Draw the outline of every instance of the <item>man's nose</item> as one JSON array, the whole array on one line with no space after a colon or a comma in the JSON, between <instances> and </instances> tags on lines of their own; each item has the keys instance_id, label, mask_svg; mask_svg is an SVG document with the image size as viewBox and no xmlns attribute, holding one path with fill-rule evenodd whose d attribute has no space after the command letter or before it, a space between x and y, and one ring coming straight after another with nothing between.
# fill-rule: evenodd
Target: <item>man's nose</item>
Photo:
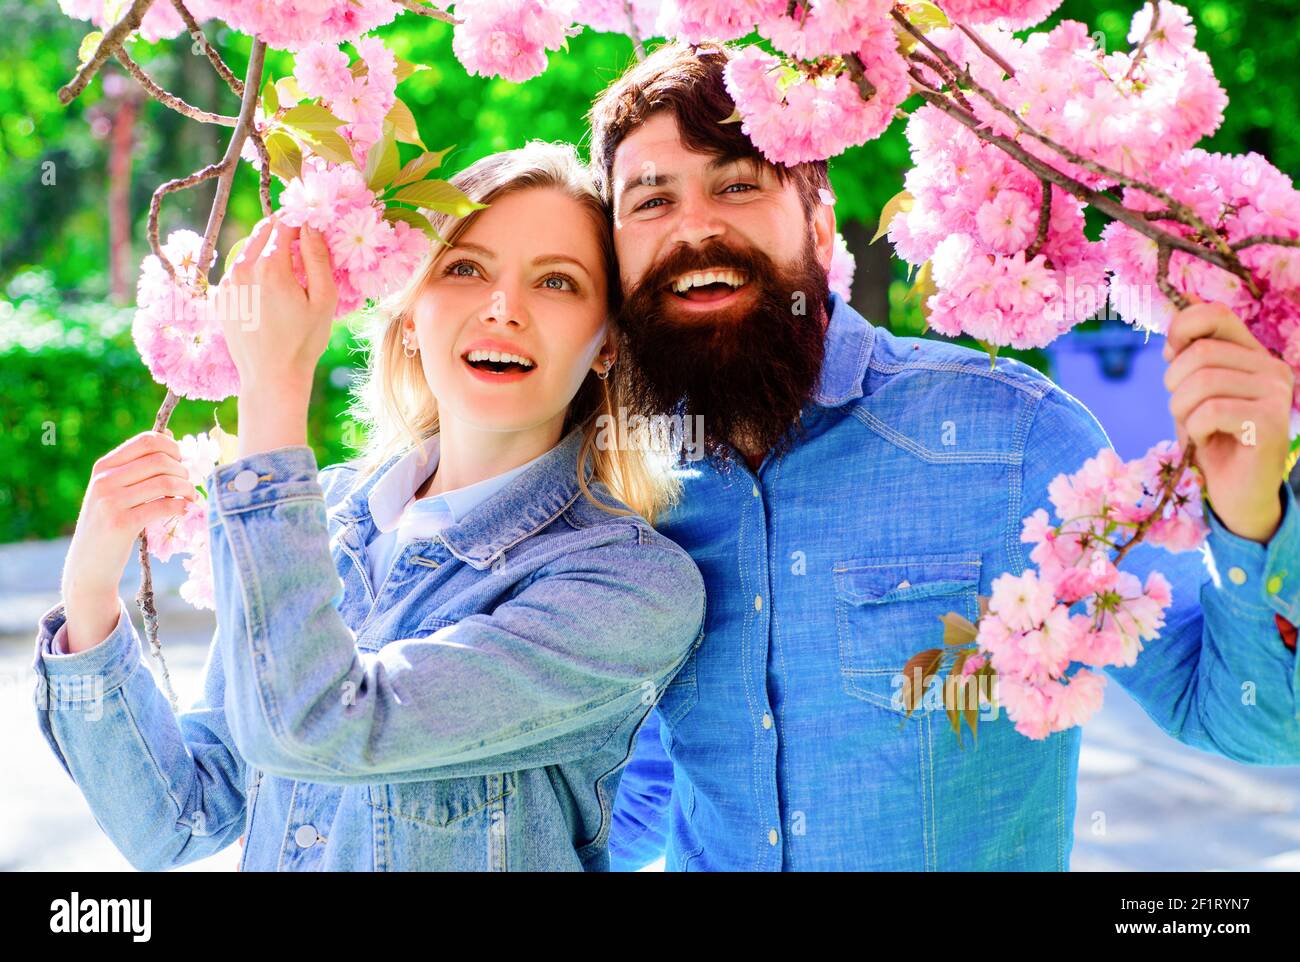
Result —
<instances>
[{"instance_id":1,"label":"man's nose","mask_svg":"<svg viewBox=\"0 0 1300 962\"><path fill-rule=\"evenodd\" d=\"M676 242L690 246L698 246L725 233L726 225L712 204L703 199L683 198L680 203L678 220L672 238Z\"/></svg>"}]
</instances>

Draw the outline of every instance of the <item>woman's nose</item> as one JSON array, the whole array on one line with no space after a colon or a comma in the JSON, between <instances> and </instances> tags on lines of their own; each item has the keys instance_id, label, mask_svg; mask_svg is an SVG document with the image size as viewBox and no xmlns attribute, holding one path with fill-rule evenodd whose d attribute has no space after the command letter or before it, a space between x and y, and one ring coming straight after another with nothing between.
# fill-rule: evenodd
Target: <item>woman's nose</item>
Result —
<instances>
[{"instance_id":1,"label":"woman's nose","mask_svg":"<svg viewBox=\"0 0 1300 962\"><path fill-rule=\"evenodd\" d=\"M505 325L521 326L525 322L522 300L515 291L504 287L493 290L480 315L481 320L487 323L499 323Z\"/></svg>"}]
</instances>

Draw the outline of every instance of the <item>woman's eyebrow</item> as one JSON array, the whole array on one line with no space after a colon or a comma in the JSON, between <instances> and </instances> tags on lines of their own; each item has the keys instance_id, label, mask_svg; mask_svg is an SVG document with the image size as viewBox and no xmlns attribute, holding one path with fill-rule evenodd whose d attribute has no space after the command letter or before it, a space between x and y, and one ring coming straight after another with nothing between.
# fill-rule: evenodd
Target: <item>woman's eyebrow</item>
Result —
<instances>
[{"instance_id":1,"label":"woman's eyebrow","mask_svg":"<svg viewBox=\"0 0 1300 962\"><path fill-rule=\"evenodd\" d=\"M541 266L558 263L564 263L571 264L577 267L585 273L591 274L590 270L579 260L569 255L561 254L549 254L537 257L533 260L533 264L537 266Z\"/></svg>"},{"instance_id":2,"label":"woman's eyebrow","mask_svg":"<svg viewBox=\"0 0 1300 962\"><path fill-rule=\"evenodd\" d=\"M466 252L475 253L486 258L494 258L495 254L487 248L472 242L458 242L452 246L451 250L461 250Z\"/></svg>"}]
</instances>

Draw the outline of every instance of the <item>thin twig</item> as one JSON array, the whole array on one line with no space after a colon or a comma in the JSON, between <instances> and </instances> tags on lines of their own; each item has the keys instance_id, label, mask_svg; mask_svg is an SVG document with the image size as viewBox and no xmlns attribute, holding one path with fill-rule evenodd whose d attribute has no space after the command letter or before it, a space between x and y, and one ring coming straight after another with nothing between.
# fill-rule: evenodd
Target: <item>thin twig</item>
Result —
<instances>
[{"instance_id":1,"label":"thin twig","mask_svg":"<svg viewBox=\"0 0 1300 962\"><path fill-rule=\"evenodd\" d=\"M154 192L151 199L147 222L147 235L151 247L171 279L176 280L175 270L162 250L159 226L161 205L163 197L170 193L188 188L218 176L222 171L221 163L213 163L184 177L164 182Z\"/></svg>"},{"instance_id":2,"label":"thin twig","mask_svg":"<svg viewBox=\"0 0 1300 962\"><path fill-rule=\"evenodd\" d=\"M1187 308L1191 303L1187 297L1173 285L1169 278L1170 263L1172 251L1167 245L1160 244L1158 248L1156 280L1157 285L1166 298L1181 310Z\"/></svg>"},{"instance_id":3,"label":"thin twig","mask_svg":"<svg viewBox=\"0 0 1300 962\"><path fill-rule=\"evenodd\" d=\"M83 64L70 82L59 89L57 95L60 102L66 106L81 93L108 59L120 48L125 41L139 26L153 0L134 0L131 6L115 24L106 31L89 59Z\"/></svg>"},{"instance_id":4,"label":"thin twig","mask_svg":"<svg viewBox=\"0 0 1300 962\"><path fill-rule=\"evenodd\" d=\"M850 77L858 88L862 99L869 100L876 95L876 88L865 74L865 66L859 56L855 53L847 55L843 58L848 70Z\"/></svg>"},{"instance_id":5,"label":"thin twig","mask_svg":"<svg viewBox=\"0 0 1300 962\"><path fill-rule=\"evenodd\" d=\"M636 25L634 8L631 0L625 0L623 5L627 26L628 37L633 41L634 52L638 62L644 61L646 55L643 43Z\"/></svg>"},{"instance_id":6,"label":"thin twig","mask_svg":"<svg viewBox=\"0 0 1300 962\"><path fill-rule=\"evenodd\" d=\"M1220 266L1241 278L1254 296L1261 296L1257 284L1221 236L1190 207L1180 202L1166 192L1087 158L1058 143L1035 129L991 92L974 80L969 71L956 64L945 50L935 44L919 31L895 8L890 12L896 21L930 50L986 102L1013 121L1019 130L1060 154L1067 160L1104 178L1116 181L1126 186L1149 194L1167 205L1169 209L1180 212L1180 220L1199 232L1206 241L1217 248L1223 262Z\"/></svg>"},{"instance_id":7,"label":"thin twig","mask_svg":"<svg viewBox=\"0 0 1300 962\"><path fill-rule=\"evenodd\" d=\"M1133 59L1123 79L1124 83L1130 81L1136 69L1145 56L1146 48L1157 32L1160 15L1160 0L1152 0L1153 6L1152 22L1147 32L1134 53Z\"/></svg>"},{"instance_id":8,"label":"thin twig","mask_svg":"<svg viewBox=\"0 0 1300 962\"><path fill-rule=\"evenodd\" d=\"M1161 517L1164 509L1185 473L1193 464L1195 449L1194 443L1188 439L1180 461L1172 474L1166 481L1160 498L1155 508L1148 517L1139 523L1133 535L1118 551L1112 562L1116 567L1123 558L1145 535L1150 526Z\"/></svg>"},{"instance_id":9,"label":"thin twig","mask_svg":"<svg viewBox=\"0 0 1300 962\"><path fill-rule=\"evenodd\" d=\"M1003 150L1021 163L1041 179L1046 179L1115 220L1126 224L1150 239L1189 254L1240 277L1250 278L1249 272L1233 254L1231 260L1216 250L1209 249L1177 234L1159 228L1142 216L1099 190L1094 189L1067 175L1030 153L1014 140L992 130L977 116L963 109L942 93L918 83L916 90L927 102L955 119L982 140Z\"/></svg>"},{"instance_id":10,"label":"thin twig","mask_svg":"<svg viewBox=\"0 0 1300 962\"><path fill-rule=\"evenodd\" d=\"M232 181L239 162L243 144L253 126L263 70L266 47L264 41L254 40L243 85L240 114L222 161L184 179L219 177L198 261L198 281L201 293L207 289L209 260L214 252L216 239L225 216ZM141 584L136 596L151 654L161 663L165 690L174 711L180 711L158 636L158 623L152 584L151 569L146 533L140 532L138 551L141 572ZM163 431L179 398L170 387L155 418L154 431ZM151 208L151 241L157 249L157 206L163 193L155 192L155 203Z\"/></svg>"},{"instance_id":11,"label":"thin twig","mask_svg":"<svg viewBox=\"0 0 1300 962\"><path fill-rule=\"evenodd\" d=\"M210 44L197 21L185 6L182 0L172 0L174 7L185 23L190 36L200 47L218 73L237 97L243 97L243 84L224 62L214 47Z\"/></svg>"},{"instance_id":12,"label":"thin twig","mask_svg":"<svg viewBox=\"0 0 1300 962\"><path fill-rule=\"evenodd\" d=\"M234 127L238 118L205 111L186 102L158 85L124 50L119 48L115 53L116 57L128 71L152 97L172 110L199 122Z\"/></svg>"},{"instance_id":13,"label":"thin twig","mask_svg":"<svg viewBox=\"0 0 1300 962\"><path fill-rule=\"evenodd\" d=\"M1234 251L1239 251L1252 246L1261 245L1271 245L1291 247L1300 247L1300 239L1283 237L1279 235L1252 235L1230 244Z\"/></svg>"},{"instance_id":14,"label":"thin twig","mask_svg":"<svg viewBox=\"0 0 1300 962\"><path fill-rule=\"evenodd\" d=\"M1026 252L1026 261L1030 261L1040 253L1047 240L1050 226L1052 206L1052 185L1050 181L1040 178L1042 191L1036 237L1034 241Z\"/></svg>"},{"instance_id":15,"label":"thin twig","mask_svg":"<svg viewBox=\"0 0 1300 962\"><path fill-rule=\"evenodd\" d=\"M271 163L269 154L264 140L254 124L249 131L249 140L253 142L259 156L260 168L259 195L263 216L270 216L272 212L270 193L271 183Z\"/></svg>"},{"instance_id":16,"label":"thin twig","mask_svg":"<svg viewBox=\"0 0 1300 962\"><path fill-rule=\"evenodd\" d=\"M457 25L460 21L450 14L442 10L428 6L415 0L397 0L408 11L440 21Z\"/></svg>"},{"instance_id":17,"label":"thin twig","mask_svg":"<svg viewBox=\"0 0 1300 962\"><path fill-rule=\"evenodd\" d=\"M1016 78L1016 72L1012 66L975 31L960 23L956 26L972 40L981 51L998 65L1009 78Z\"/></svg>"}]
</instances>

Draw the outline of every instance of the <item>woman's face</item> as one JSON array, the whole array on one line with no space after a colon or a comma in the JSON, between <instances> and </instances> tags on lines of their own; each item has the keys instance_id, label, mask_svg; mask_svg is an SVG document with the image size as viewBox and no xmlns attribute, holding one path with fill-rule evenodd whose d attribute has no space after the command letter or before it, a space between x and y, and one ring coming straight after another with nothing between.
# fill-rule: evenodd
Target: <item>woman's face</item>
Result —
<instances>
[{"instance_id":1,"label":"woman's face","mask_svg":"<svg viewBox=\"0 0 1300 962\"><path fill-rule=\"evenodd\" d=\"M597 357L608 336L606 279L596 223L584 206L554 188L530 188L503 195L479 213L453 246L443 252L415 307L411 321L425 377L438 404L440 421L455 419L480 430L521 431L539 427L562 418L589 371L604 371L603 356ZM491 361L492 353L518 356L529 363Z\"/></svg>"}]
</instances>

